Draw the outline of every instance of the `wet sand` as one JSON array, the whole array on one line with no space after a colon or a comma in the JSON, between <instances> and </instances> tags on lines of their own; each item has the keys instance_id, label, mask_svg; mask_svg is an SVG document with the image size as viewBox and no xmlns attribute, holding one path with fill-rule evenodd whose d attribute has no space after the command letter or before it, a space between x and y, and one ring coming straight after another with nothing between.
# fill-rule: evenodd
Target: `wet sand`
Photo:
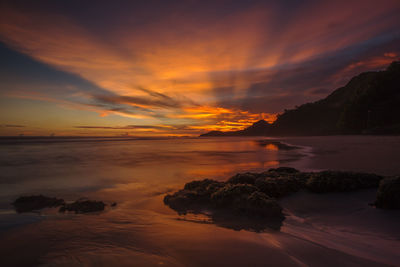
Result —
<instances>
[{"instance_id":1,"label":"wet sand","mask_svg":"<svg viewBox=\"0 0 400 267\"><path fill-rule=\"evenodd\" d=\"M101 214L65 216L49 213L45 220L20 228L15 228L1 236L2 266L11 266L16 263L26 265L45 264L66 266L77 265L92 265L108 266L112 265L157 266L264 266L268 264L275 266L374 266L397 265L399 261L399 232L398 227L399 213L385 214L364 204L374 194L370 191L356 193L357 197L342 196L341 194L331 194L318 203L315 195L304 193L295 194L282 201L288 215L280 232L271 230L261 233L233 230L219 227L211 223L204 223L201 218L189 221L179 220L177 215L166 209L161 212L152 212L126 206ZM162 201L159 196L154 201Z\"/></svg>"},{"instance_id":2,"label":"wet sand","mask_svg":"<svg viewBox=\"0 0 400 267\"><path fill-rule=\"evenodd\" d=\"M314 194L300 192L280 200L287 216L280 231L269 230L259 233L244 230L238 231L216 225L205 216L181 216L163 204L162 199L166 192L174 191L191 179L208 177L222 180L228 178L231 172L255 170L281 165L295 167L303 170L332 168L368 171L375 170L387 170L386 174L400 173L399 167L393 167L396 155L400 151L399 138L368 140L323 137L319 138L282 139L282 141L302 147L302 151L277 151L255 146L253 141L246 139L223 144L219 141L206 140L198 144L160 144L152 155L146 147L154 144L129 144L136 153L120 151L118 161L100 165L98 158L113 158L118 147L105 145L80 148L61 145L68 150L46 150L45 155L52 155L53 159L38 158L40 147L24 147L22 152L34 154L37 161L45 161L51 170L36 171L32 178L41 182L39 187L26 178L11 184L12 178L29 173L38 167L38 163L20 164L20 171L5 178L10 186L9 192L3 188L0 231L0 266L24 265L69 266L201 266L395 266L400 264L400 232L398 228L400 221L400 211L382 211L368 205L374 198L375 190L367 190L351 193ZM7 203L16 195L25 190L28 194L42 190L69 199L84 196L108 202L117 201L118 206L97 214L59 214L52 208L39 213L15 214ZM81 176L72 180L74 186L63 188L58 182L68 185L65 180L79 174ZM89 160L93 150L98 151L96 161ZM362 165L360 159L366 159L377 164ZM63 176L53 181L49 178L56 173ZM137 162L142 157L142 163L130 166L126 162ZM159 163L156 168L152 159L156 155ZM67 156L73 158L74 168L68 170L72 164ZM348 158L354 158L354 165L348 164ZM94 165L101 166L102 172L97 172ZM148 152L139 155L139 147ZM368 153L380 146L380 152ZM3 160L2 170L9 168L4 166L8 161ZM79 187L79 180L88 177ZM367 147L361 144L367 141L371 145ZM143 161L143 155L147 155L147 162ZM348 149L335 151L343 146ZM130 147L124 144L124 150ZM29 161L25 157L22 162ZM10 194L12 188L17 189Z\"/></svg>"}]
</instances>

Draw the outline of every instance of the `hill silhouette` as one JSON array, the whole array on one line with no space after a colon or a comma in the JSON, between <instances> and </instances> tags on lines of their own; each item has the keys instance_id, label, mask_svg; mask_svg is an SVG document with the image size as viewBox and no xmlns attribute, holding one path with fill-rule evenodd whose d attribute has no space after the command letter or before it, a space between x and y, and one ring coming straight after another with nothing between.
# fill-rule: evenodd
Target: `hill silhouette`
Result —
<instances>
[{"instance_id":1,"label":"hill silhouette","mask_svg":"<svg viewBox=\"0 0 400 267\"><path fill-rule=\"evenodd\" d=\"M343 87L337 89L325 98L315 102L304 104L291 110L287 110L278 116L277 120L272 125L262 119L244 130L228 132L213 131L200 136L246 136L257 135L261 136L266 135L324 135L347 134L400 134L400 61L392 62L385 71L371 72L366 72L354 77Z\"/></svg>"},{"instance_id":2,"label":"hill silhouette","mask_svg":"<svg viewBox=\"0 0 400 267\"><path fill-rule=\"evenodd\" d=\"M226 132L220 131L212 131L208 133L200 135L203 136L257 136L268 135L270 132L271 128L271 124L264 120L259 120L252 125L244 129L245 130L233 131Z\"/></svg>"}]
</instances>

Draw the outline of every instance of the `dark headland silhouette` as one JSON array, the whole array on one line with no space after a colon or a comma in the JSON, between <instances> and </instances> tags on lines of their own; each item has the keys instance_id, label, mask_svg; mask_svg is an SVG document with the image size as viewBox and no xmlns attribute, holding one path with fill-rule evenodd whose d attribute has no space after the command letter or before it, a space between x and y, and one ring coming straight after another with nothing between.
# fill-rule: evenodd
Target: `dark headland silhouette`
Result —
<instances>
[{"instance_id":1,"label":"dark headland silhouette","mask_svg":"<svg viewBox=\"0 0 400 267\"><path fill-rule=\"evenodd\" d=\"M226 132L218 131L211 131L200 136L254 136L277 135L325 135L348 134L400 134L400 61L394 61L385 71L369 72L364 72L353 78L343 87L337 89L324 99L311 103L307 103L293 109L287 110L278 116L277 120L271 124L263 120L258 121L251 126L243 130Z\"/></svg>"}]
</instances>

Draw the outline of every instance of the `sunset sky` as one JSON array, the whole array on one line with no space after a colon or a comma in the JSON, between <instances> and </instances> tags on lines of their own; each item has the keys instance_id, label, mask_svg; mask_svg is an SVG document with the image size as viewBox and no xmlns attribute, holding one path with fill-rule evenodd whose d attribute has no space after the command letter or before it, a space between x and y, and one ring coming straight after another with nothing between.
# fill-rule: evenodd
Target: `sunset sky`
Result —
<instances>
[{"instance_id":1,"label":"sunset sky","mask_svg":"<svg viewBox=\"0 0 400 267\"><path fill-rule=\"evenodd\" d=\"M335 89L346 84L351 77L363 71L384 69L391 62L400 58L400 0L318 1L285 0L275 1L166 1L0 1L0 135L55 135L59 136L80 135L90 136L143 135L195 135L211 130L229 130L240 129L262 118L272 122L278 113L298 105L325 97Z\"/></svg>"}]
</instances>

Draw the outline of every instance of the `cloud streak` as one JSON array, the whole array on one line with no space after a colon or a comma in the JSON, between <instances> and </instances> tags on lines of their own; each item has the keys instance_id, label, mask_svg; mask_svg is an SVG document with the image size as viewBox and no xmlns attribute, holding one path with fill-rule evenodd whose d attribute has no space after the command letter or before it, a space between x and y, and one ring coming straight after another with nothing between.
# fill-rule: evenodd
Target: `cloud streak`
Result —
<instances>
[{"instance_id":1,"label":"cloud streak","mask_svg":"<svg viewBox=\"0 0 400 267\"><path fill-rule=\"evenodd\" d=\"M146 3L126 2L111 7L106 2L98 1L95 8L89 3L71 1L63 5L49 1L34 3L19 1L2 2L0 12L0 41L12 49L24 54L49 68L40 70L40 81L21 84L15 79L8 79L7 85L0 89L6 95L23 96L35 98L34 92L40 94L43 101L51 101L70 108L97 112L107 121L112 114L134 119L140 124L188 125L195 131L210 129L233 129L242 128L262 117L273 120L276 114L284 109L323 97L336 88L343 85L348 78L360 71L381 69L400 54L400 23L398 19L400 4L397 0L367 1L253 1L146 1ZM62 73L69 76L64 79L54 79L49 83L53 76L61 77Z\"/></svg>"},{"instance_id":2,"label":"cloud streak","mask_svg":"<svg viewBox=\"0 0 400 267\"><path fill-rule=\"evenodd\" d=\"M1 127L12 128L23 128L26 126L21 125L7 124L3 124L5 125L0 125Z\"/></svg>"}]
</instances>

